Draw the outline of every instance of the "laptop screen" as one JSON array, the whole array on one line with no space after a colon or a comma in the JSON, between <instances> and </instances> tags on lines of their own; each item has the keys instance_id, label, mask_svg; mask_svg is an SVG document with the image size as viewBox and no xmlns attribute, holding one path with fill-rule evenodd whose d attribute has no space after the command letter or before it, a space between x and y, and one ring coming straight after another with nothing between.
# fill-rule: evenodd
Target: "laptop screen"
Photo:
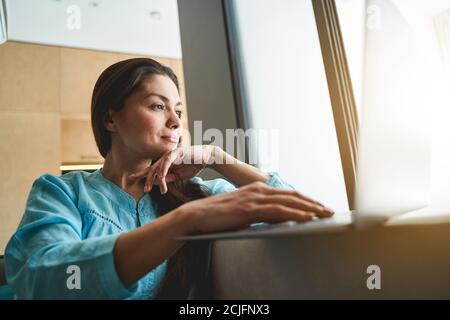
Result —
<instances>
[{"instance_id":1,"label":"laptop screen","mask_svg":"<svg viewBox=\"0 0 450 320\"><path fill-rule=\"evenodd\" d=\"M358 173L356 196L356 209L359 214L375 215L388 218L394 215L423 207L428 203L431 157L431 132L430 123L432 110L429 101L430 89L427 62L412 28L392 1L380 0L368 0L368 11L371 9L375 16L367 18L366 31L365 63L360 133L359 140Z\"/></svg>"}]
</instances>

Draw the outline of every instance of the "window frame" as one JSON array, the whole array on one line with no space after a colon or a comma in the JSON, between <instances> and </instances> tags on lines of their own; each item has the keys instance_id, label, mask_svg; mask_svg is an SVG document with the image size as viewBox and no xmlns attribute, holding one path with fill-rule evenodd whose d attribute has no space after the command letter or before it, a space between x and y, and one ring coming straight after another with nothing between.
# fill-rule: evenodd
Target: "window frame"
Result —
<instances>
[{"instance_id":1,"label":"window frame","mask_svg":"<svg viewBox=\"0 0 450 320\"><path fill-rule=\"evenodd\" d=\"M355 194L357 179L358 130L358 117L350 74L342 35L336 5L334 0L310 0L312 1L326 75L332 108L344 176L348 202L350 210L355 209Z\"/></svg>"}]
</instances>

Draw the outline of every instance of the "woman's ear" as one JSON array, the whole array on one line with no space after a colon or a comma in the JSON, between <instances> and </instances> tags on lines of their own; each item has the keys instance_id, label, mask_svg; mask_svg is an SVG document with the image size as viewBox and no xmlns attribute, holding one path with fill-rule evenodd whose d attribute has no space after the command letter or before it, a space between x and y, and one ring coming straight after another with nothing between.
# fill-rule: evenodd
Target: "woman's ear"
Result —
<instances>
[{"instance_id":1,"label":"woman's ear","mask_svg":"<svg viewBox=\"0 0 450 320\"><path fill-rule=\"evenodd\" d=\"M106 129L107 130L111 132L116 132L117 130L114 119L115 112L109 109L104 118L104 125Z\"/></svg>"}]
</instances>

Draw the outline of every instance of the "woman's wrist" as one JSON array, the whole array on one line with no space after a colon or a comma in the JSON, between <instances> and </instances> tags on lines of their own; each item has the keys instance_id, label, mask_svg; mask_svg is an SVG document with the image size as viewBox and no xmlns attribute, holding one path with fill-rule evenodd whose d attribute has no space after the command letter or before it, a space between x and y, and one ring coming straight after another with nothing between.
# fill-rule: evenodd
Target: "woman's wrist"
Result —
<instances>
[{"instance_id":1,"label":"woman's wrist","mask_svg":"<svg viewBox=\"0 0 450 320\"><path fill-rule=\"evenodd\" d=\"M189 210L187 204L183 204L168 214L172 217L174 225L176 225L177 233L178 236L184 236L193 234L197 233L197 226L196 219L197 213Z\"/></svg>"},{"instance_id":2,"label":"woman's wrist","mask_svg":"<svg viewBox=\"0 0 450 320\"><path fill-rule=\"evenodd\" d=\"M213 160L209 167L219 172L220 174L220 169L226 164L233 164L237 163L237 159L236 159L227 153L221 148L217 146L214 146L213 153Z\"/></svg>"}]
</instances>

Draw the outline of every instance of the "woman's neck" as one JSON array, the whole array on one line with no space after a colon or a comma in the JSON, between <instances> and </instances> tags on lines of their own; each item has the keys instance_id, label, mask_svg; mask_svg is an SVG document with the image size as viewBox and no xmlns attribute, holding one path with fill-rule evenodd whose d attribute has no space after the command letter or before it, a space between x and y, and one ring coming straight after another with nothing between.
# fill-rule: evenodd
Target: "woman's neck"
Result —
<instances>
[{"instance_id":1,"label":"woman's neck","mask_svg":"<svg viewBox=\"0 0 450 320\"><path fill-rule=\"evenodd\" d=\"M143 193L144 179L137 180L128 178L131 174L145 169L150 164L151 160L147 159L127 157L119 154L113 150L110 150L106 157L102 170L103 176L134 197L138 201L142 197Z\"/></svg>"}]
</instances>

